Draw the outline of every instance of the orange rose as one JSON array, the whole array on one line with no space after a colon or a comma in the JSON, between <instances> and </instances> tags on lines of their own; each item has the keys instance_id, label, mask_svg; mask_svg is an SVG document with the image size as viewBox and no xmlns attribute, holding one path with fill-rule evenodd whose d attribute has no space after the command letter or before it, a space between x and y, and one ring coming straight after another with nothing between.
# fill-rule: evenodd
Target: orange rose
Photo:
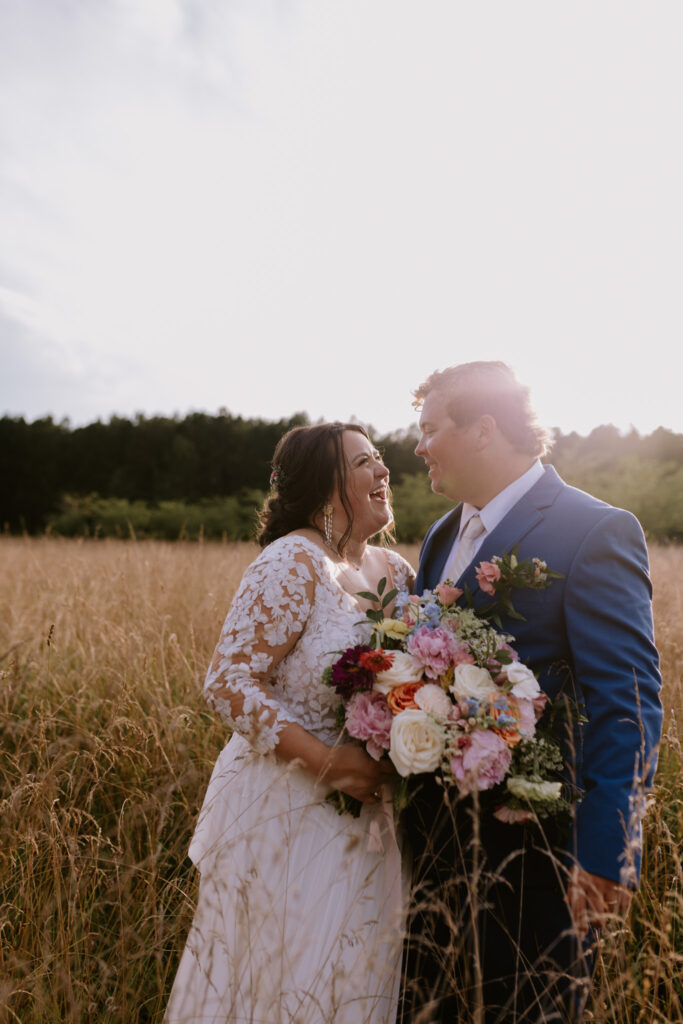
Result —
<instances>
[{"instance_id":1,"label":"orange rose","mask_svg":"<svg viewBox=\"0 0 683 1024\"><path fill-rule=\"evenodd\" d=\"M418 707L414 699L414 693L424 685L423 681L401 684L393 688L387 695L387 704L394 715L406 709L417 709Z\"/></svg>"},{"instance_id":2,"label":"orange rose","mask_svg":"<svg viewBox=\"0 0 683 1024\"><path fill-rule=\"evenodd\" d=\"M520 733L516 730L510 727L500 729L496 728L495 730L508 747L513 748L520 742L522 738Z\"/></svg>"},{"instance_id":3,"label":"orange rose","mask_svg":"<svg viewBox=\"0 0 683 1024\"><path fill-rule=\"evenodd\" d=\"M512 748L518 744L522 738L517 726L521 719L521 715L518 704L513 696L507 695L501 700L501 694L495 694L490 698L489 709L490 717L496 721L504 714L509 721L510 716L515 719L515 725L511 725L508 721L502 726L494 726L495 731L507 745Z\"/></svg>"}]
</instances>

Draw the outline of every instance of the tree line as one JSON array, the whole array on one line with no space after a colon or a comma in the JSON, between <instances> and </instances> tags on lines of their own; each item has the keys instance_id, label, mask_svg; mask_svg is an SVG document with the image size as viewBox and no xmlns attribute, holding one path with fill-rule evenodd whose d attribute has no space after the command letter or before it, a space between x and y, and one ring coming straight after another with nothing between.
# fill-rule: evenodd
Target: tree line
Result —
<instances>
[{"instance_id":1,"label":"tree line","mask_svg":"<svg viewBox=\"0 0 683 1024\"><path fill-rule=\"evenodd\" d=\"M64 535L248 538L253 535L256 513L267 492L272 454L278 440L289 428L310 422L304 412L276 421L243 418L222 410L218 415L195 413L182 417L115 417L76 428L48 417L29 422L19 416L0 418L0 520L6 532L38 534L47 531ZM554 431L555 443L548 459L568 482L635 513L652 539L683 541L683 435L661 428L644 437L633 430L624 436L613 426L599 426L586 437ZM382 436L369 430L390 468L399 540L419 540L429 523L451 505L431 492L422 460L415 455L416 427Z\"/></svg>"}]
</instances>

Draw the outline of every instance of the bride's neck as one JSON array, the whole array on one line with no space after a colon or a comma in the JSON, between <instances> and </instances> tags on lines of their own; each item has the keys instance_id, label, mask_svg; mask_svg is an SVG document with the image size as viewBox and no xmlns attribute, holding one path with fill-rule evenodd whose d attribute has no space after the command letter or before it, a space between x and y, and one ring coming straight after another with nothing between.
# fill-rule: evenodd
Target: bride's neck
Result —
<instances>
[{"instance_id":1,"label":"bride's neck","mask_svg":"<svg viewBox=\"0 0 683 1024\"><path fill-rule=\"evenodd\" d=\"M357 569L361 568L367 549L367 540L360 540L352 536L347 539L343 549L343 553L340 557L347 561L350 565ZM328 546L339 556L339 543L343 535L333 529L332 534L332 541Z\"/></svg>"}]
</instances>

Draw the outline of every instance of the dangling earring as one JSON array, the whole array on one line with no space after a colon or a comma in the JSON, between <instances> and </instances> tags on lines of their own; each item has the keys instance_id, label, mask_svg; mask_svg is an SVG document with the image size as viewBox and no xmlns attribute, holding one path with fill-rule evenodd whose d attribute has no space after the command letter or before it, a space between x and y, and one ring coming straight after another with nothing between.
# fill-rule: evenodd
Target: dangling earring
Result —
<instances>
[{"instance_id":1,"label":"dangling earring","mask_svg":"<svg viewBox=\"0 0 683 1024\"><path fill-rule=\"evenodd\" d=\"M332 533L332 520L334 509L330 503L328 503L323 507L324 527L324 537L326 542L329 547L332 547L333 538Z\"/></svg>"}]
</instances>

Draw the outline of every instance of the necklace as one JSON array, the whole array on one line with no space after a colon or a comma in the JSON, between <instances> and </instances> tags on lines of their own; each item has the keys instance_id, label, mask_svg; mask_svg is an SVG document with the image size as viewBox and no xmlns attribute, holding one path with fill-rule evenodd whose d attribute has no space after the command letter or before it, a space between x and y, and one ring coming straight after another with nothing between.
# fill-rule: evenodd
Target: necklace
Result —
<instances>
[{"instance_id":1,"label":"necklace","mask_svg":"<svg viewBox=\"0 0 683 1024\"><path fill-rule=\"evenodd\" d=\"M357 571L361 571L363 561L363 557L358 563L352 559L346 554L343 559L350 565L350 567Z\"/></svg>"},{"instance_id":2,"label":"necklace","mask_svg":"<svg viewBox=\"0 0 683 1024\"><path fill-rule=\"evenodd\" d=\"M326 538L323 533L323 539L326 546L339 558L341 562L345 562L352 568L357 571L361 571L365 552L361 556L359 561L355 561L346 552L342 557L333 543Z\"/></svg>"}]
</instances>

